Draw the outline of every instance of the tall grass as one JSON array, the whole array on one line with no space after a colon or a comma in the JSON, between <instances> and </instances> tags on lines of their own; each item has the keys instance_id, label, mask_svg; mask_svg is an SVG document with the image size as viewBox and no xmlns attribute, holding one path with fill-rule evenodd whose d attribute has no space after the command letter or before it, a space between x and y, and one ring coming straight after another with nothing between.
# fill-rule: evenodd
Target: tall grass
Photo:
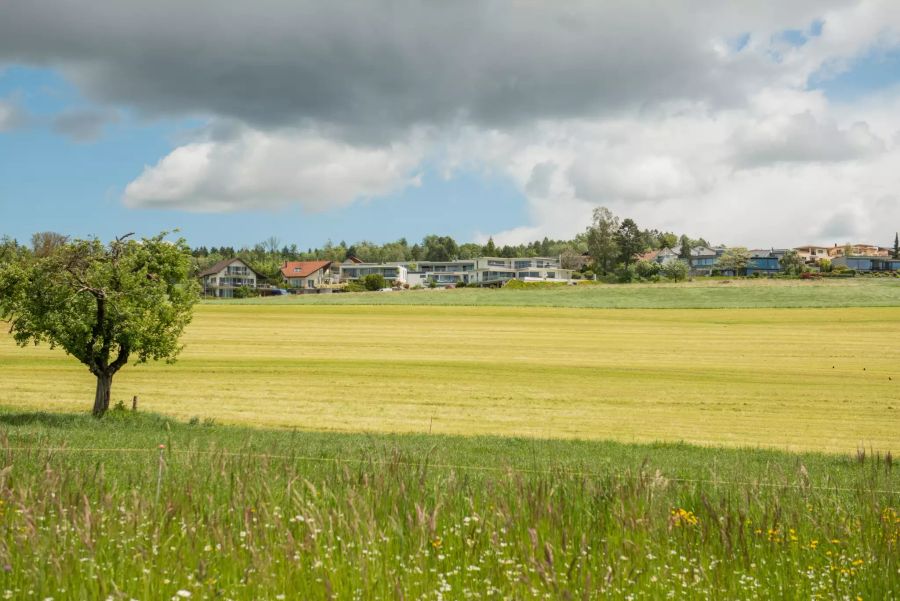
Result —
<instances>
[{"instance_id":1,"label":"tall grass","mask_svg":"<svg viewBox=\"0 0 900 601\"><path fill-rule=\"evenodd\" d=\"M98 423L82 417L0 413L0 597L32 599L242 599L691 598L838 598L889 599L895 597L900 576L898 475L884 458L781 454L768 451L721 451L676 445L635 446L603 443L411 436L379 436L270 432L174 423L164 418L116 413Z\"/></svg>"}]
</instances>

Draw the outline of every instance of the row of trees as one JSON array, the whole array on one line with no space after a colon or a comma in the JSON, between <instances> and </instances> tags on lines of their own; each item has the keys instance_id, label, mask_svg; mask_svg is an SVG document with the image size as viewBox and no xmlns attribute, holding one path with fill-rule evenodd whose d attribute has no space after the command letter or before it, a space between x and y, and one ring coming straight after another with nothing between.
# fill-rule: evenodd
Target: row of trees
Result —
<instances>
[{"instance_id":1,"label":"row of trees","mask_svg":"<svg viewBox=\"0 0 900 601\"><path fill-rule=\"evenodd\" d=\"M638 255L653 250L680 248L680 257L685 260L690 260L691 249L698 245L710 246L704 238L693 239L685 235L679 236L671 232L664 232L654 229L641 229L633 219L627 218L621 220L606 207L599 207L593 211L593 219L584 236L596 272L601 275L610 274L616 271L626 270L638 260Z\"/></svg>"},{"instance_id":2,"label":"row of trees","mask_svg":"<svg viewBox=\"0 0 900 601\"><path fill-rule=\"evenodd\" d=\"M276 277L284 261L307 261L318 260L343 261L352 256L371 263L462 260L485 256L513 257L560 256L574 268L584 263L578 260L587 249L586 235L581 235L572 240L552 240L548 238L527 244L497 246L491 237L484 245L473 243L459 243L451 236L427 235L420 242L410 245L405 238L383 244L366 241L361 241L349 245L343 241L335 245L330 241L320 248L310 248L304 251L299 250L296 244L284 245L278 238L273 237L252 247L209 247L201 246L193 249L192 253L200 270L222 259L239 256L252 264L257 271L268 277Z\"/></svg>"}]
</instances>

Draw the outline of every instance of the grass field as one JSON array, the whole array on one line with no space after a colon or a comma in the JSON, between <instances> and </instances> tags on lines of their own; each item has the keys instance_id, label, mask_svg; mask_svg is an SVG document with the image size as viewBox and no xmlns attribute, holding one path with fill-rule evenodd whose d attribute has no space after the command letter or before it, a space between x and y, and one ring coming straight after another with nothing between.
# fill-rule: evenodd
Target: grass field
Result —
<instances>
[{"instance_id":1,"label":"grass field","mask_svg":"<svg viewBox=\"0 0 900 601\"><path fill-rule=\"evenodd\" d=\"M101 421L82 415L38 414L0 410L0 597L14 599L228 599L237 600L316 599L774 599L895 599L900 592L900 474L886 458L711 449L674 445L627 445L614 443L501 438L280 432L176 423L155 416L114 411Z\"/></svg>"},{"instance_id":2,"label":"grass field","mask_svg":"<svg viewBox=\"0 0 900 601\"><path fill-rule=\"evenodd\" d=\"M181 417L214 418L221 422L332 431L421 432L650 441L663 440L710 444L851 453L858 446L900 453L900 306L827 309L724 309L614 310L532 307L353 306L300 304L203 304L184 338L186 348L177 365L128 366L114 380L113 400L139 395L145 409ZM3 383L2 404L19 408L73 411L89 409L94 384L87 370L60 352L42 348L18 349L7 336L0 338L0 379ZM879 283L872 287L895 293L896 288ZM848 299L859 293L851 284Z\"/></svg>"},{"instance_id":3,"label":"grass field","mask_svg":"<svg viewBox=\"0 0 900 601\"><path fill-rule=\"evenodd\" d=\"M543 306L599 308L716 308L817 307L825 308L848 307L900 306L900 278L861 278L817 281L789 280L701 278L693 282L673 283L558 286L541 289L494 289L468 288L455 290L429 289L399 293L366 293L286 296L208 302L228 304L383 305Z\"/></svg>"}]
</instances>

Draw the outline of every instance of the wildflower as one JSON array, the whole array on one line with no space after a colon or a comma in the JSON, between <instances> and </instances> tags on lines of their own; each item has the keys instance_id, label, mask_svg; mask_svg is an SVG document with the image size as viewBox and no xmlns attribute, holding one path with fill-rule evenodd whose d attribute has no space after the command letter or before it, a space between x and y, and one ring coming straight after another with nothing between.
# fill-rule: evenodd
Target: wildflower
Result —
<instances>
[{"instance_id":1,"label":"wildflower","mask_svg":"<svg viewBox=\"0 0 900 601\"><path fill-rule=\"evenodd\" d=\"M670 522L676 526L694 526L699 523L699 519L693 512L682 508L681 508L671 510L671 515Z\"/></svg>"},{"instance_id":2,"label":"wildflower","mask_svg":"<svg viewBox=\"0 0 900 601\"><path fill-rule=\"evenodd\" d=\"M185 598L190 598L192 594L190 593L192 592L182 589L181 589L176 592L176 597Z\"/></svg>"},{"instance_id":3,"label":"wildflower","mask_svg":"<svg viewBox=\"0 0 900 601\"><path fill-rule=\"evenodd\" d=\"M436 537L431 543L433 548L436 549L440 549L442 545L442 541L440 537Z\"/></svg>"}]
</instances>

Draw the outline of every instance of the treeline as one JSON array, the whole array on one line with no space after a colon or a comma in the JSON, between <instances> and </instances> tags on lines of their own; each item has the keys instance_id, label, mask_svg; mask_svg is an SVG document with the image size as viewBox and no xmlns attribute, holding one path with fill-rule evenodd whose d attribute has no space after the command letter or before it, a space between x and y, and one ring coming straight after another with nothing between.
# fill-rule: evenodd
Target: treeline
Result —
<instances>
[{"instance_id":1,"label":"treeline","mask_svg":"<svg viewBox=\"0 0 900 601\"><path fill-rule=\"evenodd\" d=\"M687 252L695 245L709 245L703 238L694 239L654 229L641 229L632 218L620 219L607 209L600 207L594 211L593 220L584 232L568 240L543 239L520 245L496 245L492 238L484 244L458 242L451 236L427 235L421 241L411 244L404 238L382 244L364 240L351 244L342 241L336 244L330 241L321 247L303 249L296 243L286 243L274 236L251 247L217 246L192 246L192 254L200 270L224 259L240 257L265 276L276 277L284 261L311 261L316 260L343 261L351 257L372 263L463 260L484 256L511 257L559 257L564 268L606 275L633 264L640 253L666 247ZM30 248L7 237L0 240L0 260L20 252L32 252L39 256L47 254L67 240L67 236L53 232L40 232L33 235Z\"/></svg>"},{"instance_id":2,"label":"treeline","mask_svg":"<svg viewBox=\"0 0 900 601\"><path fill-rule=\"evenodd\" d=\"M353 256L367 263L464 260L484 256L511 257L562 257L570 262L573 269L584 263L577 260L587 251L586 233L571 240L552 240L548 238L527 244L497 246L491 237L484 245L473 243L459 243L451 236L427 235L419 242L411 244L404 238L383 244L379 244L369 241L360 241L349 245L343 241L336 244L329 241L322 248L308 248L302 251L296 244L284 245L276 236L250 247L197 247L193 249L193 254L201 269L223 259L239 257L251 264L257 271L267 276L276 275L284 261L312 261L316 260L343 261Z\"/></svg>"}]
</instances>

